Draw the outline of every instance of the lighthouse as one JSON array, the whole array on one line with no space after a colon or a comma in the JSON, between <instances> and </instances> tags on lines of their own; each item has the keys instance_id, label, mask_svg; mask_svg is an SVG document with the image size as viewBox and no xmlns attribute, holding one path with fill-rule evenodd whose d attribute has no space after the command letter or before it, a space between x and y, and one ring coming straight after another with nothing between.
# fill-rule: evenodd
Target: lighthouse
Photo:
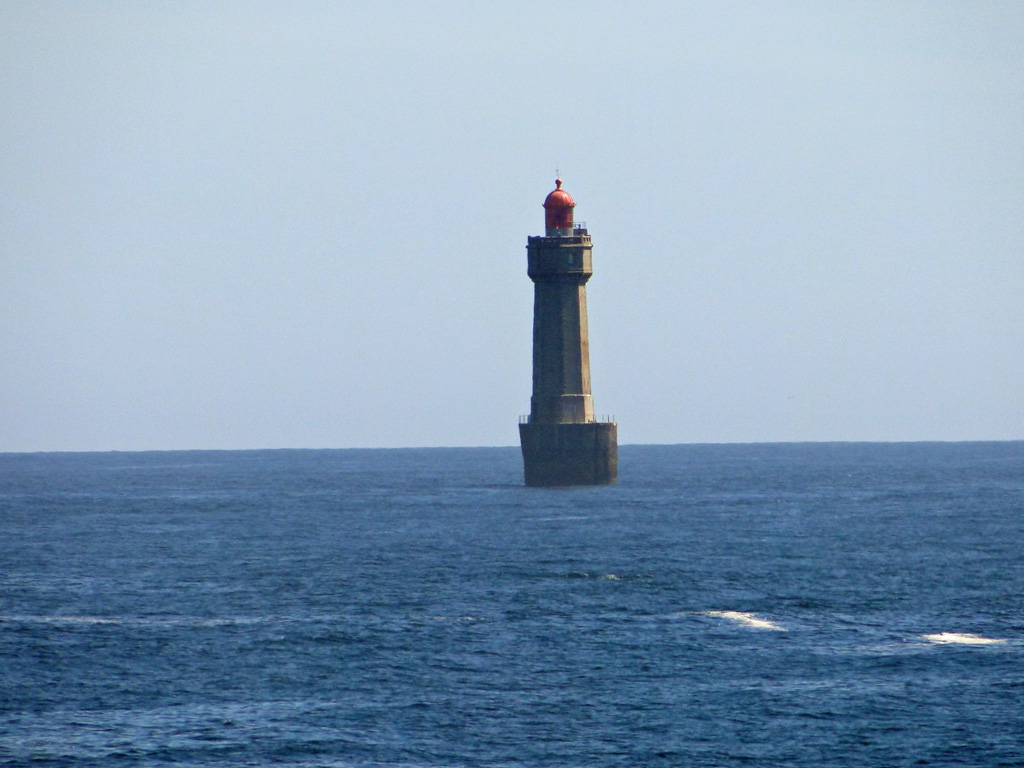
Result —
<instances>
[{"instance_id":1,"label":"lighthouse","mask_svg":"<svg viewBox=\"0 0 1024 768\"><path fill-rule=\"evenodd\" d=\"M613 422L595 420L590 375L586 285L593 273L591 240L585 225L574 223L574 199L556 178L556 188L545 199L545 235L527 237L528 275L534 284L533 355L533 383L530 414L519 425L526 486L596 485L614 483L617 477L617 425Z\"/></svg>"}]
</instances>

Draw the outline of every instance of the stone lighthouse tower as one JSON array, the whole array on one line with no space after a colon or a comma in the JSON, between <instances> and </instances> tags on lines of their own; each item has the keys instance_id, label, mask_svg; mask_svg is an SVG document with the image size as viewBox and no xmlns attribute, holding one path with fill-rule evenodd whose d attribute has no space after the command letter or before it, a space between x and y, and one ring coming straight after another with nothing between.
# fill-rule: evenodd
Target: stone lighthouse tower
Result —
<instances>
[{"instance_id":1,"label":"stone lighthouse tower","mask_svg":"<svg viewBox=\"0 0 1024 768\"><path fill-rule=\"evenodd\" d=\"M614 422L595 422L590 376L586 284L593 272L591 239L584 224L573 224L574 200L557 178L556 187L545 199L545 236L528 237L528 275L534 283L533 359L533 385L530 416L519 426L525 470L525 483L529 486L588 485L614 483L617 477L617 426Z\"/></svg>"}]
</instances>

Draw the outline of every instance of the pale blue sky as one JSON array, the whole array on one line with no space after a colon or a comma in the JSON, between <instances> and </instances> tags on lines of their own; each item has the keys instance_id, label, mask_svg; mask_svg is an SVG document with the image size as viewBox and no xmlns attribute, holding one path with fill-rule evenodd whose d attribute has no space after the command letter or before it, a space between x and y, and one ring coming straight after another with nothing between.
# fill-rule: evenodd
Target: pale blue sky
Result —
<instances>
[{"instance_id":1,"label":"pale blue sky","mask_svg":"<svg viewBox=\"0 0 1024 768\"><path fill-rule=\"evenodd\" d=\"M595 273L589 287L593 387L597 412L618 417L621 443L841 440L1024 439L1024 2L888 2L383 3L0 2L0 451L210 448L513 445L518 415L529 410L532 286L526 275L525 238L543 231L542 203L559 169L593 237Z\"/></svg>"}]
</instances>

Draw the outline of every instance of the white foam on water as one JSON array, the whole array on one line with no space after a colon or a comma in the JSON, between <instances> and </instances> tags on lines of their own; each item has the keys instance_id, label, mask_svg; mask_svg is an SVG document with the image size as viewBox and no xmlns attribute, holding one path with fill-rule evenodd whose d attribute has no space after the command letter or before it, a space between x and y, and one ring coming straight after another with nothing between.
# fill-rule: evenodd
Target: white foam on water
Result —
<instances>
[{"instance_id":1,"label":"white foam on water","mask_svg":"<svg viewBox=\"0 0 1024 768\"><path fill-rule=\"evenodd\" d=\"M722 618L753 628L777 631L787 631L785 628L771 621L760 618L751 613L736 611L703 611L702 614L704 615Z\"/></svg>"},{"instance_id":2,"label":"white foam on water","mask_svg":"<svg viewBox=\"0 0 1024 768\"><path fill-rule=\"evenodd\" d=\"M989 645L996 644L1003 644L1007 642L1005 639L989 638L970 633L960 633L942 632L944 633L930 634L923 635L922 638L932 643L939 644Z\"/></svg>"}]
</instances>

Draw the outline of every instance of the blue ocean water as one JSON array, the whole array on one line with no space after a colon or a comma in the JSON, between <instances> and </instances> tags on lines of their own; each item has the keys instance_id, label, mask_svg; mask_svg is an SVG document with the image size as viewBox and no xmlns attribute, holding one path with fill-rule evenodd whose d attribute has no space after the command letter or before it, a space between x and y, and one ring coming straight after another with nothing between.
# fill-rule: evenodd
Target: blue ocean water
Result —
<instances>
[{"instance_id":1,"label":"blue ocean water","mask_svg":"<svg viewBox=\"0 0 1024 768\"><path fill-rule=\"evenodd\" d=\"M525 489L517 448L0 455L0 764L14 766L728 766L1007 766L1024 764L1024 443L622 446L616 487Z\"/></svg>"}]
</instances>

